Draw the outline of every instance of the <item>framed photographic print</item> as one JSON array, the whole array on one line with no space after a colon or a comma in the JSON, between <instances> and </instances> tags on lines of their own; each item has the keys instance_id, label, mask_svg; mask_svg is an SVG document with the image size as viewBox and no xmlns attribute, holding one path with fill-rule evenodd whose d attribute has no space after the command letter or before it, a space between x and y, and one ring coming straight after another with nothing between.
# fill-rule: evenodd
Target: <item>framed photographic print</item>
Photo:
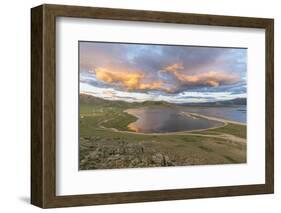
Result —
<instances>
[{"instance_id":1,"label":"framed photographic print","mask_svg":"<svg viewBox=\"0 0 281 213\"><path fill-rule=\"evenodd\" d=\"M274 189L274 84L274 46L273 19L208 15L86 7L58 5L42 5L31 9L31 108L32 112L31 149L31 203L42 208L169 200L273 193Z\"/></svg>"}]
</instances>

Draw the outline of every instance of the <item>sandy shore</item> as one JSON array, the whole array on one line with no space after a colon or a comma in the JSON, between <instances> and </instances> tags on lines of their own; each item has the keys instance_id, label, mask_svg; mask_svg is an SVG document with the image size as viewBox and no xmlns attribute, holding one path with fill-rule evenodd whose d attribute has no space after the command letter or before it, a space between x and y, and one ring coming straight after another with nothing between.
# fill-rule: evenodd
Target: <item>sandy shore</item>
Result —
<instances>
[{"instance_id":1,"label":"sandy shore","mask_svg":"<svg viewBox=\"0 0 281 213\"><path fill-rule=\"evenodd\" d=\"M234 124L243 125L245 126L246 124L241 122L233 121L225 119L215 117L209 116L204 115L195 113L185 112L181 112L184 114L188 116L195 116L206 119L225 123L230 123Z\"/></svg>"}]
</instances>

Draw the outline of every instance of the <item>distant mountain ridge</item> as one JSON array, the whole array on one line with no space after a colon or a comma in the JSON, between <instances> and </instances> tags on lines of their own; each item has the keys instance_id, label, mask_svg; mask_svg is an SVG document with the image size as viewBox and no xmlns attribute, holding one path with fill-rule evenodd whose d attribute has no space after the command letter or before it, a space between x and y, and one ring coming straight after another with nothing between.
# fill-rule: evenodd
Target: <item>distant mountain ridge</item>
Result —
<instances>
[{"instance_id":1,"label":"distant mountain ridge","mask_svg":"<svg viewBox=\"0 0 281 213\"><path fill-rule=\"evenodd\" d=\"M108 100L104 99L94 96L86 94L80 94L79 97L79 103L82 104L92 104L100 106L100 105L103 106L109 106L109 108L112 104L112 102L113 102L118 106L122 106L127 104L128 103L124 101L112 101Z\"/></svg>"},{"instance_id":2,"label":"distant mountain ridge","mask_svg":"<svg viewBox=\"0 0 281 213\"><path fill-rule=\"evenodd\" d=\"M188 106L223 106L240 105L246 105L247 103L247 99L245 98L236 98L236 99L221 101L208 102L198 103L185 103L179 105Z\"/></svg>"},{"instance_id":3,"label":"distant mountain ridge","mask_svg":"<svg viewBox=\"0 0 281 213\"><path fill-rule=\"evenodd\" d=\"M152 101L134 102L129 102L118 100L108 100L90 95L86 94L80 94L79 99L79 103L82 104L91 104L105 107L109 107L113 104L118 107L135 106L170 106L174 104L163 101Z\"/></svg>"},{"instance_id":4,"label":"distant mountain ridge","mask_svg":"<svg viewBox=\"0 0 281 213\"><path fill-rule=\"evenodd\" d=\"M79 98L80 102L80 104L92 104L106 107L110 107L114 102L114 106L124 107L129 106L170 106L174 105L185 106L223 106L242 105L246 105L247 103L247 99L245 98L238 98L230 100L222 101L211 102L197 103L183 103L179 104L171 103L163 101L153 101L133 102L129 102L118 100L108 100L90 95L86 94L80 94Z\"/></svg>"}]
</instances>

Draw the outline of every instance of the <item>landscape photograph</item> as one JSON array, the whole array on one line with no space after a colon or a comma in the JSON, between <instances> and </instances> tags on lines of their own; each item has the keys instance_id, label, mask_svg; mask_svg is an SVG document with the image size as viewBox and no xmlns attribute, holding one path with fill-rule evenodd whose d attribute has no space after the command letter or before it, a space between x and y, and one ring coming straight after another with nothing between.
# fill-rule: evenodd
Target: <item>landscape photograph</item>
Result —
<instances>
[{"instance_id":1,"label":"landscape photograph","mask_svg":"<svg viewBox=\"0 0 281 213\"><path fill-rule=\"evenodd\" d=\"M140 168L180 166L190 166L247 163L247 49L234 47L188 46L182 45L148 44L84 41L78 41L79 53L79 170Z\"/></svg>"}]
</instances>

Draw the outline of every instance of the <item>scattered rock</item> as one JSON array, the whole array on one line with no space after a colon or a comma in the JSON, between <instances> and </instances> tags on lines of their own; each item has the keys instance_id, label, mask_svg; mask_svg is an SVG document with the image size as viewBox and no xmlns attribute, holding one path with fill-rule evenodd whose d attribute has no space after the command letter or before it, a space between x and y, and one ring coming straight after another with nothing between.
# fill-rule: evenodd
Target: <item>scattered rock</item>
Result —
<instances>
[{"instance_id":1,"label":"scattered rock","mask_svg":"<svg viewBox=\"0 0 281 213\"><path fill-rule=\"evenodd\" d=\"M158 153L152 156L152 162L156 164L160 164L161 166L163 159L163 155L159 153Z\"/></svg>"},{"instance_id":2,"label":"scattered rock","mask_svg":"<svg viewBox=\"0 0 281 213\"><path fill-rule=\"evenodd\" d=\"M122 168L128 168L149 167L166 166L170 166L174 165L168 156L162 153L157 152L151 148L147 148L141 143L128 143L121 141L115 144L109 143L103 141L99 143L91 143L88 147L87 151L82 151L87 153L80 156L80 169L99 169Z\"/></svg>"}]
</instances>

